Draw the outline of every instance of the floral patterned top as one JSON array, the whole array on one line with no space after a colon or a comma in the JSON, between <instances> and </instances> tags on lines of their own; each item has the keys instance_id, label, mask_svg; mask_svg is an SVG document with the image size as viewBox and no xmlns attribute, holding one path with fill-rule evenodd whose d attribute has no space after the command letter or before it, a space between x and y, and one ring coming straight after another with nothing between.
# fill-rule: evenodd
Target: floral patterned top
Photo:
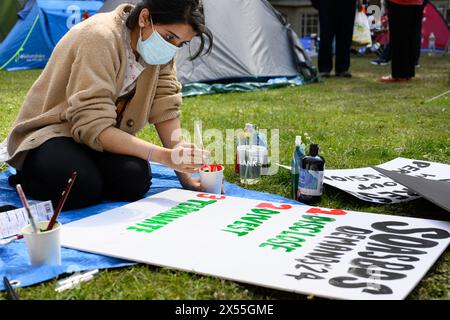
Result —
<instances>
[{"instance_id":1,"label":"floral patterned top","mask_svg":"<svg viewBox=\"0 0 450 320\"><path fill-rule=\"evenodd\" d=\"M123 28L125 43L127 60L127 64L125 74L124 82L120 91L119 98L131 92L135 88L138 78L148 65L143 61L142 56L137 60L132 48L131 47L131 42L130 31L125 23L129 13L125 13L123 16Z\"/></svg>"}]
</instances>

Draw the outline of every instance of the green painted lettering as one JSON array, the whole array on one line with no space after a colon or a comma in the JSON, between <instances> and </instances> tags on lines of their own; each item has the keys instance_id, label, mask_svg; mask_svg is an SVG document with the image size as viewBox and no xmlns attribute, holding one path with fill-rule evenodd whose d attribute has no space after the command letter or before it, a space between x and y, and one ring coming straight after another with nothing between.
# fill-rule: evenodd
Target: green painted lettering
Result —
<instances>
[{"instance_id":1,"label":"green painted lettering","mask_svg":"<svg viewBox=\"0 0 450 320\"><path fill-rule=\"evenodd\" d=\"M146 219L142 222L146 223L151 224L166 225L168 224L167 222L155 220L154 218L148 218L150 219Z\"/></svg>"},{"instance_id":2,"label":"green painted lettering","mask_svg":"<svg viewBox=\"0 0 450 320\"><path fill-rule=\"evenodd\" d=\"M261 246L258 247L263 247L270 246L273 250L280 249L284 249L286 253L287 252L291 252L295 250L295 248L292 248L290 247L277 244L269 243L270 242L265 242L259 245Z\"/></svg>"},{"instance_id":3,"label":"green painted lettering","mask_svg":"<svg viewBox=\"0 0 450 320\"><path fill-rule=\"evenodd\" d=\"M151 229L151 231L157 230L158 229L162 227L162 226L148 224L142 223L138 223L135 225L149 229Z\"/></svg>"},{"instance_id":4,"label":"green painted lettering","mask_svg":"<svg viewBox=\"0 0 450 320\"><path fill-rule=\"evenodd\" d=\"M139 232L145 232L149 233L162 227L190 213L198 211L206 206L217 202L217 200L202 201L202 200L191 199L181 203L174 207L164 212L158 214L150 218L148 218L139 223L134 226L127 228L127 230L133 230Z\"/></svg>"},{"instance_id":5,"label":"green painted lettering","mask_svg":"<svg viewBox=\"0 0 450 320\"><path fill-rule=\"evenodd\" d=\"M244 221L238 220L233 223L233 225L243 225L251 227L257 227L261 224L252 223Z\"/></svg>"},{"instance_id":6,"label":"green painted lettering","mask_svg":"<svg viewBox=\"0 0 450 320\"><path fill-rule=\"evenodd\" d=\"M247 235L249 233L247 232L243 232L245 231L240 232L232 230L224 229L220 230L223 231L228 232L236 234L240 237L241 236Z\"/></svg>"},{"instance_id":7,"label":"green painted lettering","mask_svg":"<svg viewBox=\"0 0 450 320\"><path fill-rule=\"evenodd\" d=\"M139 232L143 232L150 233L154 231L152 230L146 229L133 226L129 227L128 226L127 230L133 230Z\"/></svg>"},{"instance_id":8,"label":"green painted lettering","mask_svg":"<svg viewBox=\"0 0 450 320\"><path fill-rule=\"evenodd\" d=\"M271 215L274 214L278 214L281 212L267 209L251 209L252 212L259 214L267 214Z\"/></svg>"},{"instance_id":9,"label":"green painted lettering","mask_svg":"<svg viewBox=\"0 0 450 320\"><path fill-rule=\"evenodd\" d=\"M313 221L319 221L332 222L337 220L333 218L317 216L303 215L302 217L305 219Z\"/></svg>"},{"instance_id":10,"label":"green painted lettering","mask_svg":"<svg viewBox=\"0 0 450 320\"><path fill-rule=\"evenodd\" d=\"M207 201L197 200L192 199L187 201L190 201L188 202L196 203L200 204L202 208L207 206L209 205L217 202L217 200L211 200Z\"/></svg>"},{"instance_id":11,"label":"green painted lettering","mask_svg":"<svg viewBox=\"0 0 450 320\"><path fill-rule=\"evenodd\" d=\"M271 216L259 215L252 215L251 217L249 213L248 215L241 218L241 220L243 220L253 222L259 225L260 225L265 221L271 218L269 217Z\"/></svg>"},{"instance_id":12,"label":"green painted lettering","mask_svg":"<svg viewBox=\"0 0 450 320\"><path fill-rule=\"evenodd\" d=\"M231 229L241 230L248 231L252 231L256 228L242 226L231 224L233 225L228 225L227 227Z\"/></svg>"},{"instance_id":13,"label":"green painted lettering","mask_svg":"<svg viewBox=\"0 0 450 320\"><path fill-rule=\"evenodd\" d=\"M308 236L312 237L315 235L310 233L305 233L290 231L282 231L281 234L283 235L287 235L291 234L295 235Z\"/></svg>"}]
</instances>

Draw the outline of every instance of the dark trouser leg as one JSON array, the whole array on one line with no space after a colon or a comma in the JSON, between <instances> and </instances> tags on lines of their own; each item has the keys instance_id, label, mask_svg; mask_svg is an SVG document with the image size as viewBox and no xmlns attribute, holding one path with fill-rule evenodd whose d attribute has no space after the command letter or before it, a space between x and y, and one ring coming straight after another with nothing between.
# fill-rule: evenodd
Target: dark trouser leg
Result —
<instances>
[{"instance_id":1,"label":"dark trouser leg","mask_svg":"<svg viewBox=\"0 0 450 320\"><path fill-rule=\"evenodd\" d=\"M151 174L150 167L147 161L134 157L123 155L114 154L106 152L101 153L97 152L95 156L95 160L103 180L103 196L108 199L120 201L135 201L142 198L148 191L151 185Z\"/></svg>"},{"instance_id":2,"label":"dark trouser leg","mask_svg":"<svg viewBox=\"0 0 450 320\"><path fill-rule=\"evenodd\" d=\"M333 56L332 47L333 41L335 36L336 14L333 9L335 6L333 5L335 0L321 0L320 3L319 13L320 27L320 38L319 51L318 64L320 73L328 73L332 71L333 65Z\"/></svg>"},{"instance_id":3,"label":"dark trouser leg","mask_svg":"<svg viewBox=\"0 0 450 320\"><path fill-rule=\"evenodd\" d=\"M340 73L348 71L350 67L350 52L352 41L356 9L356 0L339 0L336 9L337 11L333 14L338 15L338 18L336 32L336 58L335 69L336 73Z\"/></svg>"},{"instance_id":4,"label":"dark trouser leg","mask_svg":"<svg viewBox=\"0 0 450 320\"><path fill-rule=\"evenodd\" d=\"M382 59L386 61L390 61L391 59L391 49L390 44L387 44L382 53L380 57L380 59Z\"/></svg>"},{"instance_id":5,"label":"dark trouser leg","mask_svg":"<svg viewBox=\"0 0 450 320\"><path fill-rule=\"evenodd\" d=\"M415 68L418 42L417 39L417 34L420 22L419 11L420 13L421 6L411 5L399 5L389 2L388 1L389 15L390 40L392 59L392 77L397 78L410 78L415 76Z\"/></svg>"},{"instance_id":6,"label":"dark trouser leg","mask_svg":"<svg viewBox=\"0 0 450 320\"><path fill-rule=\"evenodd\" d=\"M64 206L65 210L89 206L101 202L102 184L101 176L92 157L92 150L85 146L77 143L71 138L62 137L50 139L39 147L29 151L20 174L20 181L26 194L32 198L45 201L50 199L55 207L72 173L76 170L77 176Z\"/></svg>"},{"instance_id":7,"label":"dark trouser leg","mask_svg":"<svg viewBox=\"0 0 450 320\"><path fill-rule=\"evenodd\" d=\"M422 30L423 14L426 3L424 1L424 4L422 5L420 10L416 13L417 15L415 22L416 23L416 27L415 31L416 35L416 42L417 40L415 51L416 49L415 64L416 65L418 65L420 61L421 50L422 40Z\"/></svg>"}]
</instances>

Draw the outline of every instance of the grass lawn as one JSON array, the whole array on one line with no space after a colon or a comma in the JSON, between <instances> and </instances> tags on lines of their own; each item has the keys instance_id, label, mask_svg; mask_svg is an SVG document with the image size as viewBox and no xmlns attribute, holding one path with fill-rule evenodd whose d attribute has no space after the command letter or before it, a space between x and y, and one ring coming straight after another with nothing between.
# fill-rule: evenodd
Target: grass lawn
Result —
<instances>
[{"instance_id":1,"label":"grass lawn","mask_svg":"<svg viewBox=\"0 0 450 320\"><path fill-rule=\"evenodd\" d=\"M378 78L389 73L389 67L370 66L368 58L355 57L352 62L353 79L347 80L331 78L320 83L304 86L249 93L237 93L189 98L185 99L181 118L184 127L193 134L193 122L198 118L203 119L203 129L216 128L222 131L225 137L225 130L243 128L246 122L256 123L261 128L280 130L280 162L289 164L296 134L308 133L311 141L319 144L321 154L326 158L327 168L353 168L376 165L399 157L414 158L450 164L450 94L427 104L423 102L449 89L450 58L423 56L416 81L405 84L384 84L379 82ZM304 299L308 297L198 275L145 265L113 270L104 270L93 280L77 288L60 293L55 292L55 281L18 290L18 294L25 299ZM444 220L450 221L450 214L424 200L419 200L397 205L377 205L364 202L335 189L327 188L320 204L325 207ZM40 70L9 73L0 71L0 139L5 138L27 91L39 74ZM447 250L410 295L408 299L450 299L450 249ZM290 173L281 169L276 175L263 178L253 189L289 197L290 189ZM139 136L152 141L158 142L155 130L149 126ZM233 166L226 167L226 180L238 183ZM0 292L0 299L5 298Z\"/></svg>"}]
</instances>

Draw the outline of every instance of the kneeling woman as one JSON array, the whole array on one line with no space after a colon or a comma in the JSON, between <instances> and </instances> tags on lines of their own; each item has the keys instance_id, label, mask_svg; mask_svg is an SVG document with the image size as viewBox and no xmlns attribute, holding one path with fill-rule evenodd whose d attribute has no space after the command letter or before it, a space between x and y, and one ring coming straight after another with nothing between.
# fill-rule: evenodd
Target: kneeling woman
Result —
<instances>
[{"instance_id":1,"label":"kneeling woman","mask_svg":"<svg viewBox=\"0 0 450 320\"><path fill-rule=\"evenodd\" d=\"M65 209L84 207L95 204L105 198L114 200L133 201L145 195L151 184L151 174L148 161L160 162L174 169L183 187L192 190L201 190L200 182L191 175L203 165L192 158L201 156L203 151L183 142L177 132L180 127L179 110L182 100L173 59L178 49L197 36L201 39L200 50L193 55L193 59L211 48L213 38L205 26L203 11L199 0L145 0L135 6L125 4L120 6L113 12L97 14L71 29L56 46L47 65L28 93L8 137L9 164L17 169L17 174L10 177L10 185L21 184L28 195L36 199L57 201L72 172L76 171L78 175L66 204ZM160 147L134 136L148 123L154 124L164 147Z\"/></svg>"}]
</instances>

